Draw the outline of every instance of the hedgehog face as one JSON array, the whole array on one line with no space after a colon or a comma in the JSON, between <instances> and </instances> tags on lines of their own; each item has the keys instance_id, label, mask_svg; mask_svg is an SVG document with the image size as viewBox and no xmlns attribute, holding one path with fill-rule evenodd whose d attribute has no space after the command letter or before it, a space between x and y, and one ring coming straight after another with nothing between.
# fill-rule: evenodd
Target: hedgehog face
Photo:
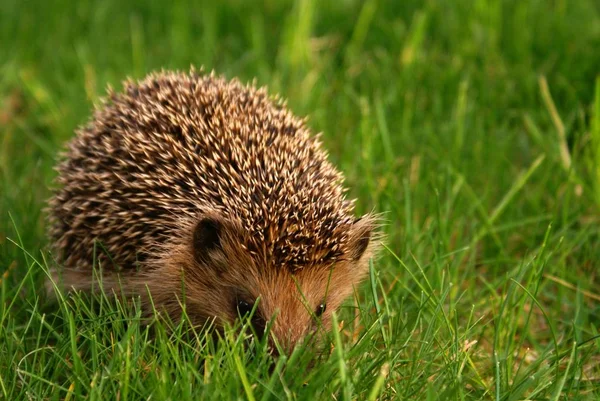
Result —
<instances>
[{"instance_id":1,"label":"hedgehog face","mask_svg":"<svg viewBox=\"0 0 600 401\"><path fill-rule=\"evenodd\" d=\"M254 311L251 321L257 334L262 334L268 324L272 338L271 345L276 340L288 353L299 342L329 329L331 325L331 316L352 293L354 286L360 282L367 272L367 262L371 252L369 244L372 225L370 219L363 219L356 222L350 230L346 255L335 262L310 266L294 271L274 268L250 253L243 245L244 231L242 227L211 213L200 219L193 230L191 243L188 248L194 257L182 259L193 263L183 263L187 313L200 324L212 318L216 319L217 326L222 326Z\"/></svg>"}]
</instances>

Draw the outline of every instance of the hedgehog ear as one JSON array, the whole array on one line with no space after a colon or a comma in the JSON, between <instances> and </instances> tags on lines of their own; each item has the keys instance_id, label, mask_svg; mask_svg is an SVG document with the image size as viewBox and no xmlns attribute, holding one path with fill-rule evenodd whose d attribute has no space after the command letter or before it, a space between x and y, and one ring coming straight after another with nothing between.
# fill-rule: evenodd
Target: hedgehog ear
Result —
<instances>
[{"instance_id":1,"label":"hedgehog ear","mask_svg":"<svg viewBox=\"0 0 600 401\"><path fill-rule=\"evenodd\" d=\"M218 249L221 249L221 244L224 225L220 219L213 217L202 217L195 227L193 234L193 250L195 259L201 263L208 262L211 251Z\"/></svg>"},{"instance_id":2,"label":"hedgehog ear","mask_svg":"<svg viewBox=\"0 0 600 401\"><path fill-rule=\"evenodd\" d=\"M351 230L349 242L349 258L353 261L358 261L363 256L369 245L374 227L372 219L367 216L360 217L354 223Z\"/></svg>"}]
</instances>

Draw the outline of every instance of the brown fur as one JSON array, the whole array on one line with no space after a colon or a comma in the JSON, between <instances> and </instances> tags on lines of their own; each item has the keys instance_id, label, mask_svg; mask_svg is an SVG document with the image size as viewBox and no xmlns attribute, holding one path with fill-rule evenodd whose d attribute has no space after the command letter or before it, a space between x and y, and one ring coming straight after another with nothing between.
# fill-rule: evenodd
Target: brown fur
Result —
<instances>
[{"instance_id":1,"label":"brown fur","mask_svg":"<svg viewBox=\"0 0 600 401\"><path fill-rule=\"evenodd\" d=\"M218 327L237 319L236 301L254 302L259 297L258 314L266 321L273 317L271 332L288 350L319 327L329 328L331 315L366 275L368 260L375 252L376 220L372 214L355 219L352 202L345 199L341 174L329 163L318 139L278 101L267 98L266 92L212 75L192 73L156 73L137 83L128 82L122 95L113 93L87 126L79 130L58 170L60 187L50 202L50 233L56 255L64 268L54 279L62 282L62 287L91 291L95 281L92 273L94 245L103 271L103 287L141 296L149 309L149 292L153 303L176 319L184 297L187 312L198 325L214 318ZM327 304L324 314L316 320L314 312L322 302Z\"/></svg>"}]
</instances>

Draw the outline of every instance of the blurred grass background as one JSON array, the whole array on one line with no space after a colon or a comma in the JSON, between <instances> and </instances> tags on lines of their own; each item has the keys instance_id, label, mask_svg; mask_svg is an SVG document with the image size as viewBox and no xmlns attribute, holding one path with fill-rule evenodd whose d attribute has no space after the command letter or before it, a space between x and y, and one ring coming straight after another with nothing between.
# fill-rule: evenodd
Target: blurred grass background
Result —
<instances>
[{"instance_id":1,"label":"blurred grass background","mask_svg":"<svg viewBox=\"0 0 600 401\"><path fill-rule=\"evenodd\" d=\"M359 209L386 212L388 247L358 298L361 315L353 332L342 332L344 354L334 354L308 377L290 368L276 375L246 359L227 359L228 352L245 352L222 344L205 355L215 361L213 368L184 364L173 355L174 374L197 384L189 394L177 389L170 397L253 398L255 393L279 399L341 398L350 399L593 399L600 397L599 285L600 241L600 5L596 0L516 1L469 0L445 1L229 1L215 2L106 1L94 2L4 0L0 15L0 270L3 274L0 345L0 399L90 397L101 395L91 384L96 370L113 378L130 377L121 365L94 360L73 340L93 333L86 321L103 318L61 307L64 319L51 324L41 311L35 288L43 274L38 265L46 242L43 208L50 191L55 157L77 126L85 122L109 84L118 89L124 77L140 78L154 69L188 69L191 64L258 84L284 96L295 113L309 116L309 126L323 134L332 159L346 174L351 196L357 198ZM124 381L114 380L105 394L122 399L147 399L151 388L161 389L165 367L154 380L135 378L125 380L136 391L123 393ZM59 333L52 355L24 367L22 358L44 347L50 333ZM127 354L128 348L102 354L107 362ZM100 338L113 338L121 333L94 327ZM135 343L152 362L158 350ZM59 361L72 359L79 349L81 361L71 368ZM46 373L47 366L59 368L59 374ZM204 372L196 379L186 369ZM207 380L211 368L220 374Z\"/></svg>"}]
</instances>

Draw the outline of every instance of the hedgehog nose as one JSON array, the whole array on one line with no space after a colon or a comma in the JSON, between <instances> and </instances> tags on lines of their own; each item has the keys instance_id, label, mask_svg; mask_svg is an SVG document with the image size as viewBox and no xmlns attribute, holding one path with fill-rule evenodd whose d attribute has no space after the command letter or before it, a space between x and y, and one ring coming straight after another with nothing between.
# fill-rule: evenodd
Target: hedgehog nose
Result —
<instances>
[{"instance_id":1,"label":"hedgehog nose","mask_svg":"<svg viewBox=\"0 0 600 401\"><path fill-rule=\"evenodd\" d=\"M283 335L277 335L276 333L272 333L269 342L270 347L272 355L276 357L281 355L282 353L288 356L293 352L296 346L302 342L302 338L294 335L291 330Z\"/></svg>"}]
</instances>

